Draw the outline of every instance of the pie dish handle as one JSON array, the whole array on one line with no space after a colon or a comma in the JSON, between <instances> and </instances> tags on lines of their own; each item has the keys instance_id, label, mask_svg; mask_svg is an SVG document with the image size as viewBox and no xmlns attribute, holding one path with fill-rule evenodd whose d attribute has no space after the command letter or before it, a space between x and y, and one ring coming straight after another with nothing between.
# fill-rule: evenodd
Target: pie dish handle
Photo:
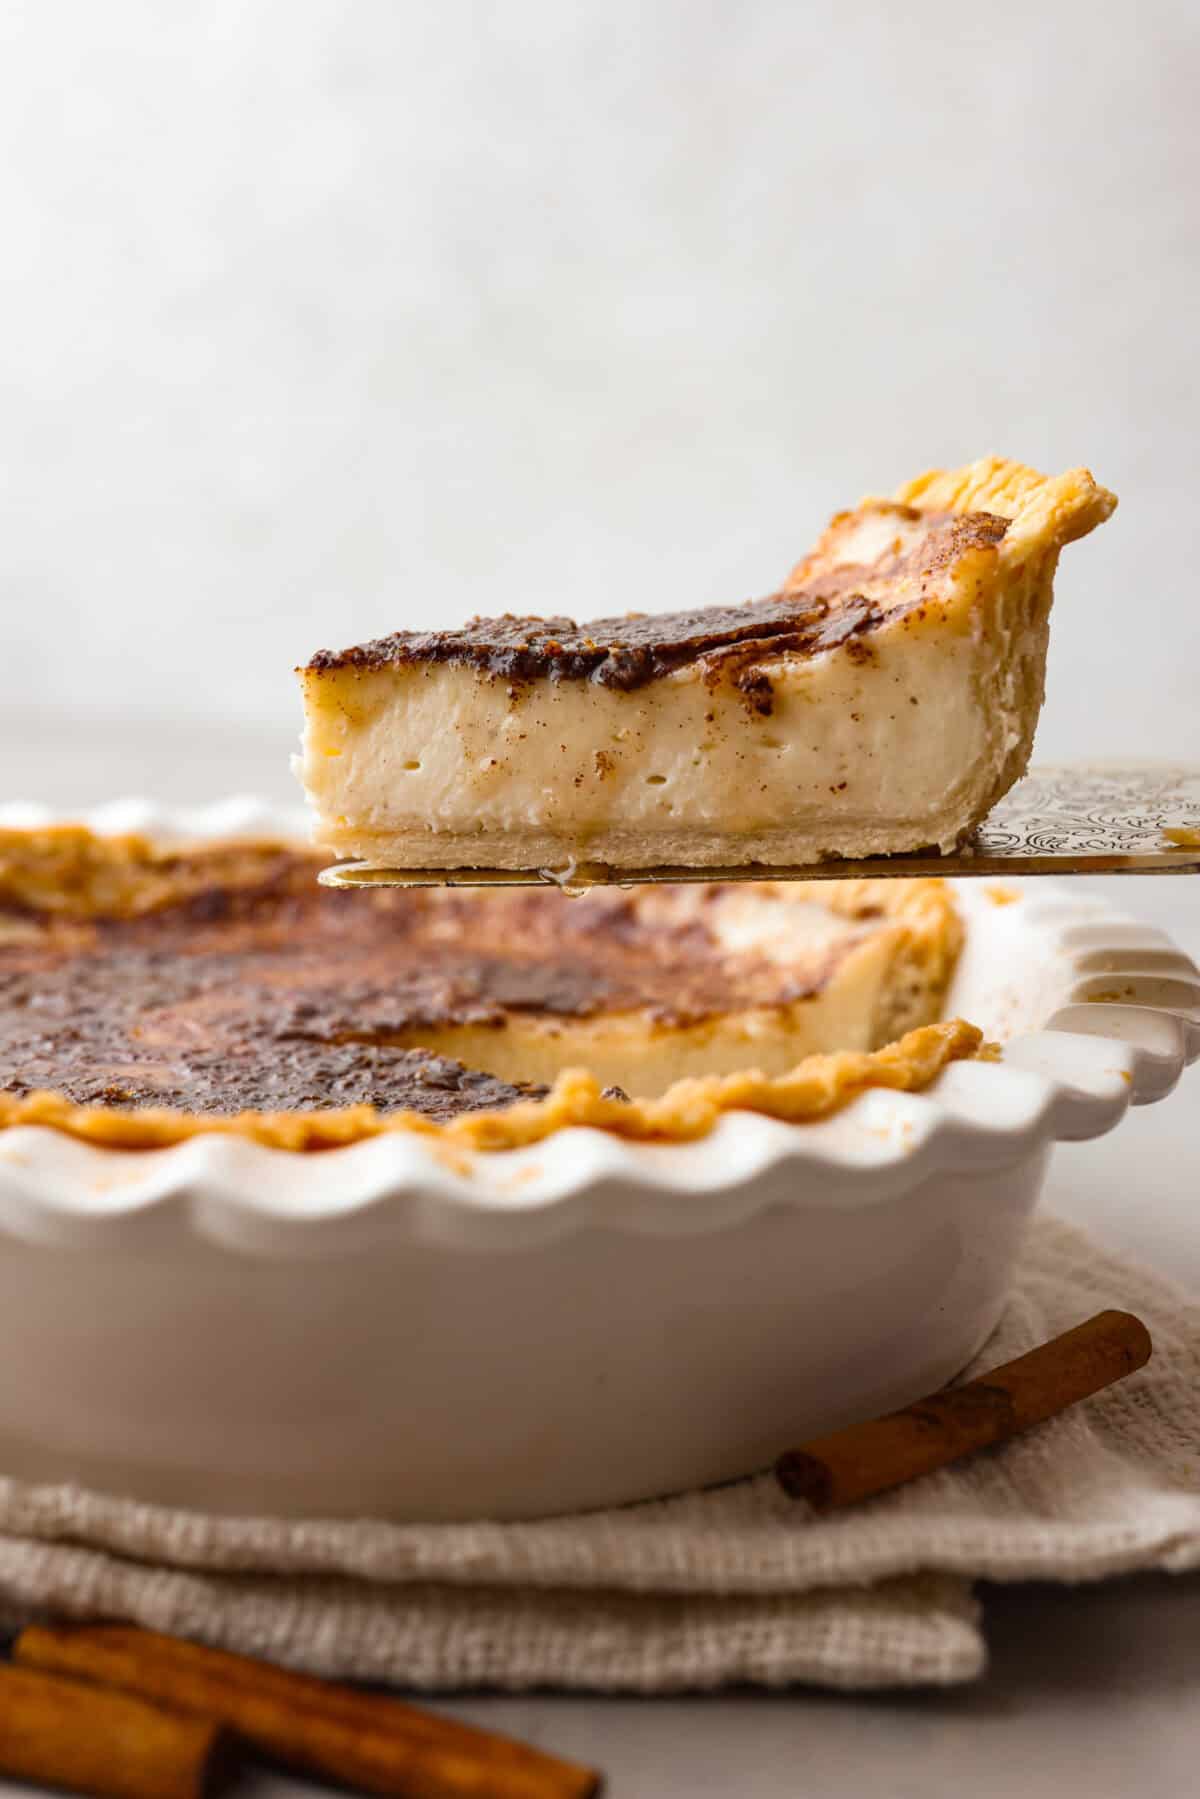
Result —
<instances>
[{"instance_id":1,"label":"pie dish handle","mask_svg":"<svg viewBox=\"0 0 1200 1799\"><path fill-rule=\"evenodd\" d=\"M1047 1023L1048 1032L1073 1035L1125 1047L1130 1053L1130 1102L1134 1105L1149 1104L1166 1096L1177 1084L1185 1067L1200 1058L1200 1004L1187 1011L1162 1008L1132 1000L1120 1003L1074 1002L1057 1011Z\"/></svg>"},{"instance_id":2,"label":"pie dish handle","mask_svg":"<svg viewBox=\"0 0 1200 1799\"><path fill-rule=\"evenodd\" d=\"M1169 976L1109 970L1079 978L1040 1030L1014 1040L1004 1049L1003 1064L1039 1075L1054 1085L1054 1132L1061 1140L1079 1140L1106 1132L1129 1105L1140 1106L1165 1098L1176 1086L1186 1066L1200 1057L1200 971L1180 956Z\"/></svg>"}]
</instances>

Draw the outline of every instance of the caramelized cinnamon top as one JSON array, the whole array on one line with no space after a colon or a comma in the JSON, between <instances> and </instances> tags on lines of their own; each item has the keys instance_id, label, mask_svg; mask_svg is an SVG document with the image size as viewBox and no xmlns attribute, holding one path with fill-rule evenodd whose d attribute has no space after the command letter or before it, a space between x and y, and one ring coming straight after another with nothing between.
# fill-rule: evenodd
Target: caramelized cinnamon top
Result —
<instances>
[{"instance_id":1,"label":"caramelized cinnamon top","mask_svg":"<svg viewBox=\"0 0 1200 1799\"><path fill-rule=\"evenodd\" d=\"M174 1106L201 1113L318 1108L365 1103L440 1117L504 1104L538 1089L513 1086L422 1049L422 1033L452 1024L501 1031L515 1013L567 1019L640 1009L652 1024L684 1024L725 1010L785 1003L821 988L856 929L785 966L750 951L728 952L708 922L722 890L686 888L636 895L604 890L574 902L550 890L335 892L316 885L319 856L266 844L164 855L137 846L124 859L84 833L46 833L43 856L0 853L0 1088L19 1094L53 1088L79 1103Z\"/></svg>"},{"instance_id":2,"label":"caramelized cinnamon top","mask_svg":"<svg viewBox=\"0 0 1200 1799\"><path fill-rule=\"evenodd\" d=\"M838 605L818 596L781 594L740 605L652 615L631 614L579 624L567 617L504 616L474 619L458 630L398 633L343 652L319 651L307 666L316 671L346 666L367 668L437 662L472 666L510 681L587 679L621 691L633 690L700 658L748 661L767 653L810 655L836 646L878 622L878 607L857 595Z\"/></svg>"},{"instance_id":3,"label":"caramelized cinnamon top","mask_svg":"<svg viewBox=\"0 0 1200 1799\"><path fill-rule=\"evenodd\" d=\"M467 666L511 682L588 680L622 691L634 690L691 663L703 662L712 674L729 675L751 690L753 664L785 655L812 657L873 631L902 606L917 605L930 587L965 550L998 544L1008 521L985 513L935 513L878 501L835 520L835 531L847 521L891 518L901 534L883 544L869 562L809 558L779 594L735 605L653 614L627 613L580 624L567 616L478 616L457 630L403 631L342 651L318 650L306 667L315 672L439 663Z\"/></svg>"}]
</instances>

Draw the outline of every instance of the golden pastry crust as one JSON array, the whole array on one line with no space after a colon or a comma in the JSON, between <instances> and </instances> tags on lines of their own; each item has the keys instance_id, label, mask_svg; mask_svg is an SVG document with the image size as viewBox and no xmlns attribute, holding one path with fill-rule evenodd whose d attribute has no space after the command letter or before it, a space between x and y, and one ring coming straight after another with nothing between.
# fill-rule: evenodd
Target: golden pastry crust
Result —
<instances>
[{"instance_id":1,"label":"golden pastry crust","mask_svg":"<svg viewBox=\"0 0 1200 1799\"><path fill-rule=\"evenodd\" d=\"M1056 477L1046 476L1031 467L991 455L954 470L930 470L899 487L894 497L897 503L925 510L989 514L1010 521L999 548L1006 560L1021 557L1033 549L1056 550L1084 536L1108 519L1117 506L1117 497L1097 483L1088 469L1079 467Z\"/></svg>"},{"instance_id":2,"label":"golden pastry crust","mask_svg":"<svg viewBox=\"0 0 1200 1799\"><path fill-rule=\"evenodd\" d=\"M891 498L866 497L855 510L837 514L810 554L788 575L787 590L817 589L838 604L864 596L879 609L878 625L917 634L942 628L955 615L981 623L985 631L996 629L995 609L1013 595L1019 605L1049 609L1051 583L1059 550L1103 524L1118 502L1082 467L1052 478L1019 463L992 456L955 470L931 470L902 485Z\"/></svg>"}]
</instances>

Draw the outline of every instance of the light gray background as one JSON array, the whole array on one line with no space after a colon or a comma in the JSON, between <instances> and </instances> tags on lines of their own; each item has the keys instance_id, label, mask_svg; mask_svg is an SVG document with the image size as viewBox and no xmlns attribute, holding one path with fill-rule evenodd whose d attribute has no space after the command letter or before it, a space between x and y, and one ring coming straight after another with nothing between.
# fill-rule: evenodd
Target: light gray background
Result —
<instances>
[{"instance_id":1,"label":"light gray background","mask_svg":"<svg viewBox=\"0 0 1200 1799\"><path fill-rule=\"evenodd\" d=\"M0 11L0 698L7 710L77 724L81 744L97 718L169 719L195 734L250 721L263 731L262 771L276 766L297 726L290 667L318 646L496 608L593 612L739 598L770 590L834 508L926 467L995 449L1053 470L1084 461L1123 498L1114 523L1064 559L1041 755L1184 754L1198 750L1195 441L1200 303L1200 11L1192 0L886 6L768 0L519 0L505 7L452 0L217 0L196 9L143 0L7 0Z\"/></svg>"}]
</instances>

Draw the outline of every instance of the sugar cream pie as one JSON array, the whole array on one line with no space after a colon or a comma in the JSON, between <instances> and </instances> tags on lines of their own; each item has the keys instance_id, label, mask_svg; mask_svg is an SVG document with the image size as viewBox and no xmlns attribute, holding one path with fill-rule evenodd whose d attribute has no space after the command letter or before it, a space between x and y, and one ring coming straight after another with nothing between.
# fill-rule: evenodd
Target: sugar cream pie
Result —
<instances>
[{"instance_id":1,"label":"sugar cream pie","mask_svg":"<svg viewBox=\"0 0 1200 1799\"><path fill-rule=\"evenodd\" d=\"M1051 479L1017 463L989 458L955 471L934 471L838 517L774 596L740 605L662 614L629 613L577 625L570 617L482 617L457 630L398 633L353 649L320 652L300 671L307 719L299 770L315 815L315 840L335 852L404 867L568 868L580 859L616 867L785 865L956 846L1025 770L1042 699L1053 578L1061 547L1105 521L1117 502L1082 468Z\"/></svg>"},{"instance_id":2,"label":"sugar cream pie","mask_svg":"<svg viewBox=\"0 0 1200 1799\"><path fill-rule=\"evenodd\" d=\"M563 1124L591 1124L632 1137L686 1138L704 1133L725 1108L751 1108L796 1121L822 1115L869 1086L917 1088L979 1045L979 1033L960 1021L938 1022L962 933L949 889L933 880L603 889L574 902L547 888L333 892L317 886L318 853L273 842L173 847L64 829L0 832L0 1126L41 1122L105 1144L153 1147L208 1130L232 1130L280 1147L315 1150L401 1127L488 1149L534 1141Z\"/></svg>"}]
</instances>

